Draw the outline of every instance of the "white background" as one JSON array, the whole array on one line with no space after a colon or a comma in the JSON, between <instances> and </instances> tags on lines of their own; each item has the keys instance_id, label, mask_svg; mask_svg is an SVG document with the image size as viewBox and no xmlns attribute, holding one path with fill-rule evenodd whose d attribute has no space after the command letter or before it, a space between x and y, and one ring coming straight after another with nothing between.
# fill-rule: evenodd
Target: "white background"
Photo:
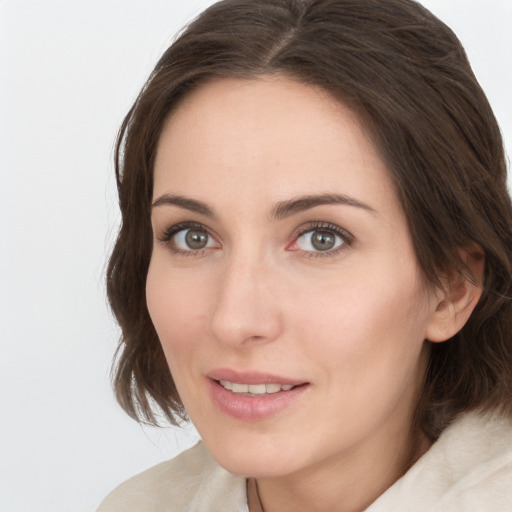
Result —
<instances>
[{"instance_id":1,"label":"white background","mask_svg":"<svg viewBox=\"0 0 512 512\"><path fill-rule=\"evenodd\" d=\"M0 512L91 512L107 492L129 476L172 455L194 442L195 434L172 429L160 430L140 427L116 406L109 386L109 368L118 333L106 306L103 282L105 262L118 222L112 161L113 143L118 126L156 61L178 29L212 2L205 0L0 0L0 495ZM451 26L464 43L477 74L492 103L504 133L509 155L512 150L512 0L426 0L422 2Z\"/></svg>"}]
</instances>

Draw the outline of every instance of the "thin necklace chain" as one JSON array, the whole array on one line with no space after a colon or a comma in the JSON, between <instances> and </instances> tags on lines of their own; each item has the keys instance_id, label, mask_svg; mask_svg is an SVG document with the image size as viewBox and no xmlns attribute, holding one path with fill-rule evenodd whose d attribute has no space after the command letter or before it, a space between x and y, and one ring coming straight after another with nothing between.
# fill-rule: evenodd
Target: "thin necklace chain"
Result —
<instances>
[{"instance_id":1,"label":"thin necklace chain","mask_svg":"<svg viewBox=\"0 0 512 512\"><path fill-rule=\"evenodd\" d=\"M253 478L249 478L247 485L248 503L250 512L265 512L263 506L260 495L257 480Z\"/></svg>"}]
</instances>

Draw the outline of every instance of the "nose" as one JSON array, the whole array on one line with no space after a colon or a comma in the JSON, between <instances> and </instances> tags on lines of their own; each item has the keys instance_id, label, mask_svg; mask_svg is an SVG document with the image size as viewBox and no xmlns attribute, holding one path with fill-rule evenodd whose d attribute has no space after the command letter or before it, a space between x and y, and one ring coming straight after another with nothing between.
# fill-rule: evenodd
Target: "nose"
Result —
<instances>
[{"instance_id":1,"label":"nose","mask_svg":"<svg viewBox=\"0 0 512 512\"><path fill-rule=\"evenodd\" d=\"M247 346L256 343L267 343L275 340L281 333L283 323L282 319L279 288L280 284L276 274L276 270L260 261L252 261L247 257L238 257L226 262L223 270L219 273L213 310L211 315L210 324L211 333L215 339L221 343L235 347Z\"/></svg>"}]
</instances>

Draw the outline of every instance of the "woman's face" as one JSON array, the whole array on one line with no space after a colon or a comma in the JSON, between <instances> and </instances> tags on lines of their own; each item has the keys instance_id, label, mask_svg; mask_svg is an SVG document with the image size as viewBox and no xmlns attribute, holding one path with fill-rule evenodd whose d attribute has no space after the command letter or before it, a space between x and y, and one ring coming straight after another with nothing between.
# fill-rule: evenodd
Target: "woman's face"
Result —
<instances>
[{"instance_id":1,"label":"woman's face","mask_svg":"<svg viewBox=\"0 0 512 512\"><path fill-rule=\"evenodd\" d=\"M160 138L155 167L153 209L154 246L147 281L147 299L149 311L186 410L214 457L231 472L253 476L281 476L322 464L342 464L366 458L394 457L407 435L425 368L425 343L437 302L423 284L409 236L407 223L383 161L354 114L323 91L282 78L263 78L256 80L221 80L209 83L191 94L166 123Z\"/></svg>"}]
</instances>

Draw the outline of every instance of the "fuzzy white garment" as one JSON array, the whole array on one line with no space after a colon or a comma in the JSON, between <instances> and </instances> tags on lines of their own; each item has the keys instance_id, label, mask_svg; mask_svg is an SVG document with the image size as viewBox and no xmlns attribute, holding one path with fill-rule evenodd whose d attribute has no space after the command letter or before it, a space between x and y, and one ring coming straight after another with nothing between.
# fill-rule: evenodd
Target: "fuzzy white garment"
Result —
<instances>
[{"instance_id":1,"label":"fuzzy white garment","mask_svg":"<svg viewBox=\"0 0 512 512\"><path fill-rule=\"evenodd\" d=\"M415 465L372 504L365 512L512 512L512 421L495 415L481 416L476 413L470 413L462 416L443 432L439 439ZM160 464L126 481L117 488L103 501L97 512L248 512L246 493L246 479L227 473L213 459L202 442L171 460Z\"/></svg>"}]
</instances>

